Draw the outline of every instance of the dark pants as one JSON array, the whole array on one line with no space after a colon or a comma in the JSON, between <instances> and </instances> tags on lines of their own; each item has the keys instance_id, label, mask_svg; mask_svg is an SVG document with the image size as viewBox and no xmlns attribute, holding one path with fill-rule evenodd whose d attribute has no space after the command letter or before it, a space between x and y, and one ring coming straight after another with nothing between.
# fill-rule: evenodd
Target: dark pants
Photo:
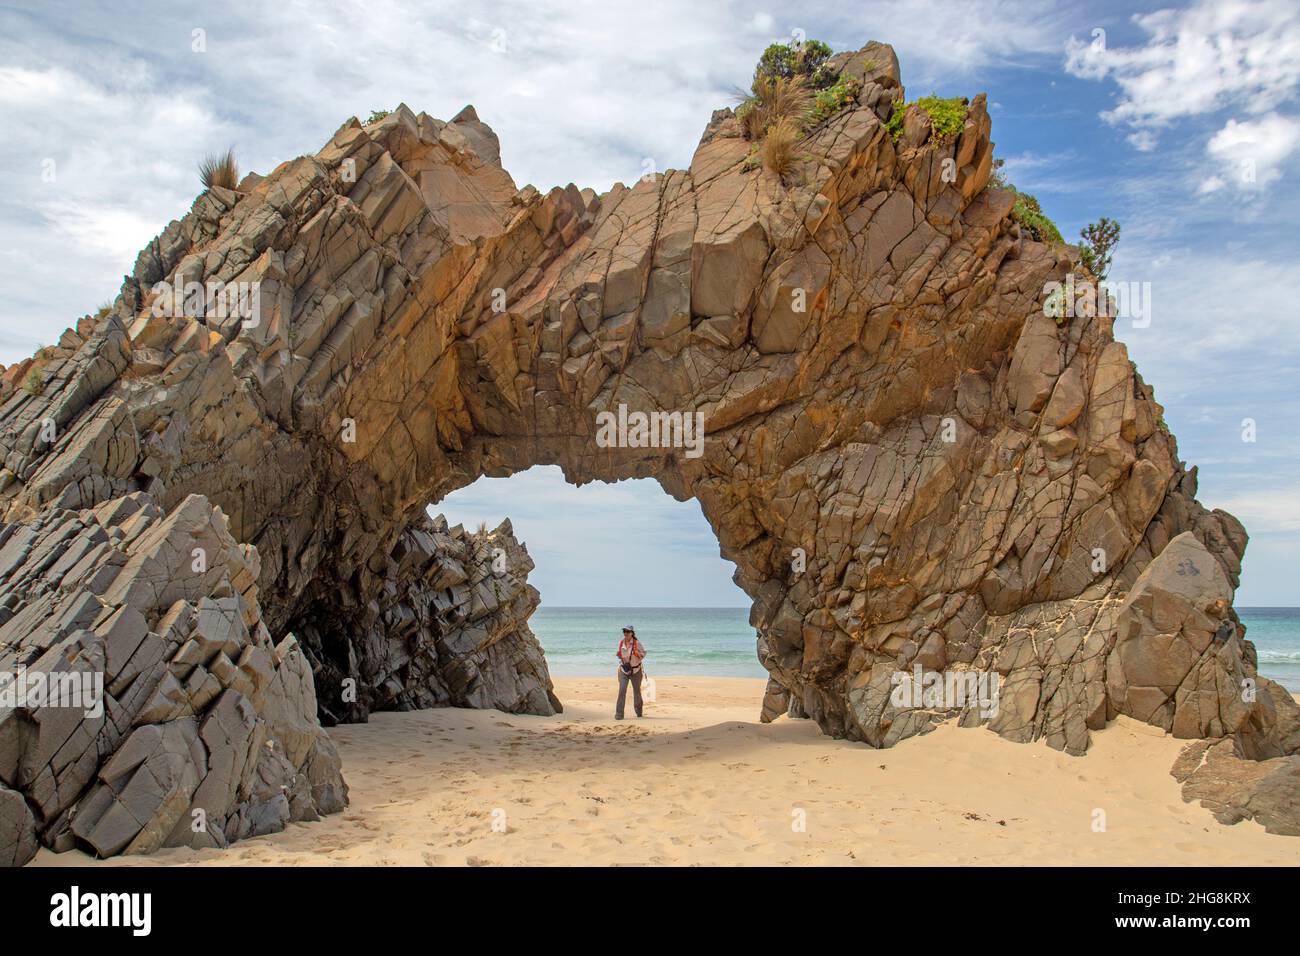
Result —
<instances>
[{"instance_id":1,"label":"dark pants","mask_svg":"<svg viewBox=\"0 0 1300 956\"><path fill-rule=\"evenodd\" d=\"M631 675L625 674L621 667L618 670L619 690L616 707L616 719L623 719L624 715L627 686L630 681L633 688L633 699L636 717L643 717L643 703L641 691L643 672L640 668Z\"/></svg>"}]
</instances>

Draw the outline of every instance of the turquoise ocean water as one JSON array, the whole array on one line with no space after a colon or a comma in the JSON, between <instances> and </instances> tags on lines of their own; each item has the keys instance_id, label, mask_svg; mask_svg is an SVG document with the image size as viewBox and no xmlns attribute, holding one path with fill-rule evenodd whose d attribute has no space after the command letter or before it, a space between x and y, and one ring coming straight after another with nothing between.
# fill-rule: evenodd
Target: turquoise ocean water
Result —
<instances>
[{"instance_id":1,"label":"turquoise ocean water","mask_svg":"<svg viewBox=\"0 0 1300 956\"><path fill-rule=\"evenodd\" d=\"M756 656L756 632L748 623L748 608L591 608L547 607L544 603L528 622L542 644L551 673L556 676L606 676L615 672L615 652L624 624L632 625L647 652L646 672L659 676L710 676L767 677Z\"/></svg>"},{"instance_id":2,"label":"turquoise ocean water","mask_svg":"<svg viewBox=\"0 0 1300 956\"><path fill-rule=\"evenodd\" d=\"M662 676L717 676L766 677L766 673L756 659L755 632L748 624L748 608L571 608L542 606L529 621L544 649L553 676L606 676L614 671L614 654L623 624L632 624L647 650L646 672ZM1300 608L1237 608L1247 628L1247 637L1257 645L1260 673L1275 680L1294 693L1300 693Z\"/></svg>"},{"instance_id":3,"label":"turquoise ocean water","mask_svg":"<svg viewBox=\"0 0 1300 956\"><path fill-rule=\"evenodd\" d=\"M1300 608L1293 607L1271 608L1239 608L1237 612L1246 628L1246 638L1254 643L1257 651L1259 672L1264 676L1274 680L1294 694L1300 693Z\"/></svg>"}]
</instances>

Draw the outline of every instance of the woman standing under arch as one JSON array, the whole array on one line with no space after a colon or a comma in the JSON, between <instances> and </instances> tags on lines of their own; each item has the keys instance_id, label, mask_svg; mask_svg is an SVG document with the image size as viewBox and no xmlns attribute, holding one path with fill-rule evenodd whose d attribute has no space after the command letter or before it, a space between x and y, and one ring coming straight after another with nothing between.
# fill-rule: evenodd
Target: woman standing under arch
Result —
<instances>
[{"instance_id":1,"label":"woman standing under arch","mask_svg":"<svg viewBox=\"0 0 1300 956\"><path fill-rule=\"evenodd\" d=\"M619 661L618 677L619 687L616 708L615 719L622 720L624 716L627 687L630 681L633 688L633 702L637 718L643 717L643 702L641 690L643 675L642 663L647 653L637 638L633 627L629 625L623 628L622 637L617 649L616 655Z\"/></svg>"}]
</instances>

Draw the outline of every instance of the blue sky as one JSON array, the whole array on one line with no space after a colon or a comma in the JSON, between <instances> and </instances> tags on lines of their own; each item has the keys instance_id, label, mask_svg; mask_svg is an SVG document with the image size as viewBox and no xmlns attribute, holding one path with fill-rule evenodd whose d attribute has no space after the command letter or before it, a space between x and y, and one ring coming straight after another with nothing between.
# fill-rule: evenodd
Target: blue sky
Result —
<instances>
[{"instance_id":1,"label":"blue sky","mask_svg":"<svg viewBox=\"0 0 1300 956\"><path fill-rule=\"evenodd\" d=\"M368 2L197 5L20 3L0 5L0 113L7 122L0 153L0 363L21 358L114 295L139 248L188 208L199 189L194 167L204 154L234 146L244 168L260 171L321 146L348 116L405 103L445 119L470 102L501 137L503 162L519 184L607 187L639 176L648 157L657 169L686 165L710 112L746 82L763 45L798 30L845 50L876 38L896 45L909 94L989 95L995 140L1012 182L1037 196L1068 239L1101 214L1124 224L1111 279L1151 283L1151 324L1116 327L1165 410L1185 460L1200 467L1202 501L1237 513L1252 534L1238 604L1300 605L1300 321L1295 290L1300 287L1300 190L1300 4L1268 0L1175 5L1035 2L779 3L457 2L417 4ZM539 561L533 580L552 604L744 604L696 504L674 502L648 481L571 489L551 470L537 470L505 481L483 481L443 503L454 521L511 518ZM1242 442L1244 419L1254 420L1256 441Z\"/></svg>"}]
</instances>

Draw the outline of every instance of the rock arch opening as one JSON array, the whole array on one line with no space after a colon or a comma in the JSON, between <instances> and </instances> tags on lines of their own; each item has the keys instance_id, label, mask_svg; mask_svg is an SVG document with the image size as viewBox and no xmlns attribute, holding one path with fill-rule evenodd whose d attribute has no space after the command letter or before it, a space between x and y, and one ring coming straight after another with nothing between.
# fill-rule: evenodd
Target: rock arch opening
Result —
<instances>
[{"instance_id":1,"label":"rock arch opening","mask_svg":"<svg viewBox=\"0 0 1300 956\"><path fill-rule=\"evenodd\" d=\"M509 478L482 478L463 493L491 484L486 500L465 508L466 494L456 492L431 506L399 535L386 557L381 584L368 588L369 600L353 603L320 591L290 625L312 664L321 719L327 725L365 719L373 711L456 705L546 715L561 711L544 651L528 622L543 598L531 578L539 560L557 565L549 570L571 576L552 596L579 606L614 604L629 607L701 605L705 593L736 603L728 565L716 557L706 559L699 546L717 548L710 529L694 505L672 502L653 481L639 480L575 487L555 468L537 468ZM606 666L619 625L609 625L602 662ZM532 493L527 505L515 497L525 483ZM753 630L748 628L749 660L754 660ZM713 579L712 589L701 584L701 574Z\"/></svg>"},{"instance_id":2,"label":"rock arch opening","mask_svg":"<svg viewBox=\"0 0 1300 956\"><path fill-rule=\"evenodd\" d=\"M526 544L536 566L529 578L542 593L543 604L570 607L749 607L749 601L733 582L734 566L720 556L717 540L695 501L675 501L653 479L632 479L615 483L593 482L579 486L566 481L559 467L539 466L506 478L483 478L429 506L428 512L470 529L496 526L508 518L517 537Z\"/></svg>"}]
</instances>

